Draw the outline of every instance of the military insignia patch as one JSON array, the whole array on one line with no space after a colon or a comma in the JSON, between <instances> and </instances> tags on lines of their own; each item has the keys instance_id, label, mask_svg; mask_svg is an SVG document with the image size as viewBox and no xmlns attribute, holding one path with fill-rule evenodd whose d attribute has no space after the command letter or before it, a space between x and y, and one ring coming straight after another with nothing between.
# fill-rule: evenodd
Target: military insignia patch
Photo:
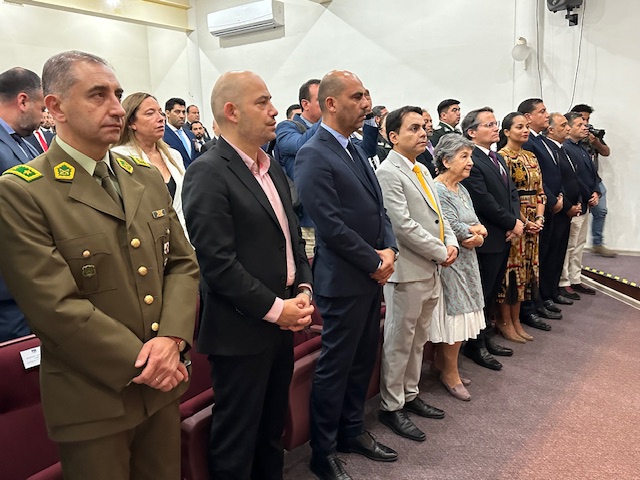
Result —
<instances>
[{"instance_id":1,"label":"military insignia patch","mask_svg":"<svg viewBox=\"0 0 640 480\"><path fill-rule=\"evenodd\" d=\"M134 169L133 168L130 164L123 159L119 157L116 160L119 166L127 172L127 173L132 174Z\"/></svg>"},{"instance_id":2,"label":"military insignia patch","mask_svg":"<svg viewBox=\"0 0 640 480\"><path fill-rule=\"evenodd\" d=\"M67 162L62 162L54 167L54 175L57 180L64 181L72 181L75 175L75 168Z\"/></svg>"},{"instance_id":3,"label":"military insignia patch","mask_svg":"<svg viewBox=\"0 0 640 480\"><path fill-rule=\"evenodd\" d=\"M166 215L166 211L165 209L161 209L159 210L153 211L152 214L153 218L155 219L163 217Z\"/></svg>"},{"instance_id":4,"label":"military insignia patch","mask_svg":"<svg viewBox=\"0 0 640 480\"><path fill-rule=\"evenodd\" d=\"M150 168L150 165L142 159L139 157L135 156L131 156L131 157L136 164L140 166L143 166L147 168Z\"/></svg>"},{"instance_id":5,"label":"military insignia patch","mask_svg":"<svg viewBox=\"0 0 640 480\"><path fill-rule=\"evenodd\" d=\"M43 174L27 164L23 164L12 167L4 172L3 175L10 174L17 176L27 182L31 182L38 179L43 177Z\"/></svg>"}]
</instances>

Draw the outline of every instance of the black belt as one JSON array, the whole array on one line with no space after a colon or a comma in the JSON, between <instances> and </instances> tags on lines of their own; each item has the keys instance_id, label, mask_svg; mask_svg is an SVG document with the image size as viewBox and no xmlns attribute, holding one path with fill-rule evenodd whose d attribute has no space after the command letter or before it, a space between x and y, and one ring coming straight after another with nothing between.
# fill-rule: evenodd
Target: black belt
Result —
<instances>
[{"instance_id":1,"label":"black belt","mask_svg":"<svg viewBox=\"0 0 640 480\"><path fill-rule=\"evenodd\" d=\"M284 295L284 299L294 298L293 289L293 285L291 286L285 287Z\"/></svg>"},{"instance_id":2,"label":"black belt","mask_svg":"<svg viewBox=\"0 0 640 480\"><path fill-rule=\"evenodd\" d=\"M537 191L535 190L519 190L518 192L519 196L537 195Z\"/></svg>"}]
</instances>

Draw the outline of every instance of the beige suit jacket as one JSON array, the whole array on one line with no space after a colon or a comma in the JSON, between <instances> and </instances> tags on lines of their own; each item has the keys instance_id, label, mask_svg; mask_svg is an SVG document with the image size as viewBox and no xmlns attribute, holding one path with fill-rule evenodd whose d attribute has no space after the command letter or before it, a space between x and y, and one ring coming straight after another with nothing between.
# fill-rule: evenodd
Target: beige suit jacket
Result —
<instances>
[{"instance_id":1,"label":"beige suit jacket","mask_svg":"<svg viewBox=\"0 0 640 480\"><path fill-rule=\"evenodd\" d=\"M42 342L41 395L50 436L57 441L77 441L104 436L133 427L180 396L187 384L166 393L130 381L142 370L134 368L134 362L144 342L158 335L192 339L198 286L198 269L193 249L185 238L172 206L172 200L157 170L120 155L111 155L111 163L122 192L125 214L93 178L54 141L49 150L28 164L34 171L26 172L26 179L6 172L0 179L0 268L12 294Z\"/></svg>"},{"instance_id":2,"label":"beige suit jacket","mask_svg":"<svg viewBox=\"0 0 640 480\"><path fill-rule=\"evenodd\" d=\"M400 254L393 274L388 281L397 283L421 281L429 279L438 272L439 266L447 257L446 246L459 246L454 234L444 217L444 243L440 239L440 220L435 210L430 203L416 175L398 153L392 150L376 172L382 191L386 210L391 222ZM419 163L415 163L421 168L422 173L438 204L438 208L442 211L435 186L427 169Z\"/></svg>"}]
</instances>

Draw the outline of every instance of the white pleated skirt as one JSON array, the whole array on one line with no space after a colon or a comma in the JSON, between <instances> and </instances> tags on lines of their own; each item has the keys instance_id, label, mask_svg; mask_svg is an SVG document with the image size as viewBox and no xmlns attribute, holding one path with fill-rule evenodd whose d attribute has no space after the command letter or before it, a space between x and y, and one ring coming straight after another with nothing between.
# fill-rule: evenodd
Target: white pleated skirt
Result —
<instances>
[{"instance_id":1,"label":"white pleated skirt","mask_svg":"<svg viewBox=\"0 0 640 480\"><path fill-rule=\"evenodd\" d=\"M447 315L444 300L441 296L437 306L434 310L430 327L428 341L435 343L444 343L451 344L477 338L478 333L486 326L483 310L481 309L473 312L460 314L452 316Z\"/></svg>"}]
</instances>

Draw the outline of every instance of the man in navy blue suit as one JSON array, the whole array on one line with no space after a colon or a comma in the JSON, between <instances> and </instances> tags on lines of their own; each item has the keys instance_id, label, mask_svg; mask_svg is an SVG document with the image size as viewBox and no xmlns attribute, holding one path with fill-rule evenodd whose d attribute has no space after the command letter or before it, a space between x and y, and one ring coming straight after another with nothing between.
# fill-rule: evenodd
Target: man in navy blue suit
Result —
<instances>
[{"instance_id":1,"label":"man in navy blue suit","mask_svg":"<svg viewBox=\"0 0 640 480\"><path fill-rule=\"evenodd\" d=\"M38 153L32 145L24 141L24 137L28 136L39 126L44 110L44 100L41 81L37 74L23 68L15 67L0 74L0 174L11 167L25 163L36 157ZM23 314L9 292L3 279L0 276L0 342L30 334L30 332Z\"/></svg>"},{"instance_id":2,"label":"man in navy blue suit","mask_svg":"<svg viewBox=\"0 0 640 480\"><path fill-rule=\"evenodd\" d=\"M323 78L319 87L319 100L322 111L322 124L316 133L299 151L296 158L296 182L302 202L316 226L316 252L313 263L314 283L316 303L324 320L321 352L317 365L311 395L311 470L321 479L350 479L335 451L358 453L374 460L390 462L397 459L397 453L376 441L364 428L364 403L376 357L380 324L381 288L393 272L397 249L391 225L384 208L382 194L376 177L364 154L348 140L349 135L362 126L371 104L367 91L358 77L347 71L332 71Z\"/></svg>"},{"instance_id":3,"label":"man in navy blue suit","mask_svg":"<svg viewBox=\"0 0 640 480\"><path fill-rule=\"evenodd\" d=\"M185 170L192 161L199 156L199 152L195 146L195 137L191 130L184 127L186 116L186 104L184 100L179 98L171 98L165 103L166 124L163 139L170 147L178 151L181 155L183 159Z\"/></svg>"}]
</instances>

